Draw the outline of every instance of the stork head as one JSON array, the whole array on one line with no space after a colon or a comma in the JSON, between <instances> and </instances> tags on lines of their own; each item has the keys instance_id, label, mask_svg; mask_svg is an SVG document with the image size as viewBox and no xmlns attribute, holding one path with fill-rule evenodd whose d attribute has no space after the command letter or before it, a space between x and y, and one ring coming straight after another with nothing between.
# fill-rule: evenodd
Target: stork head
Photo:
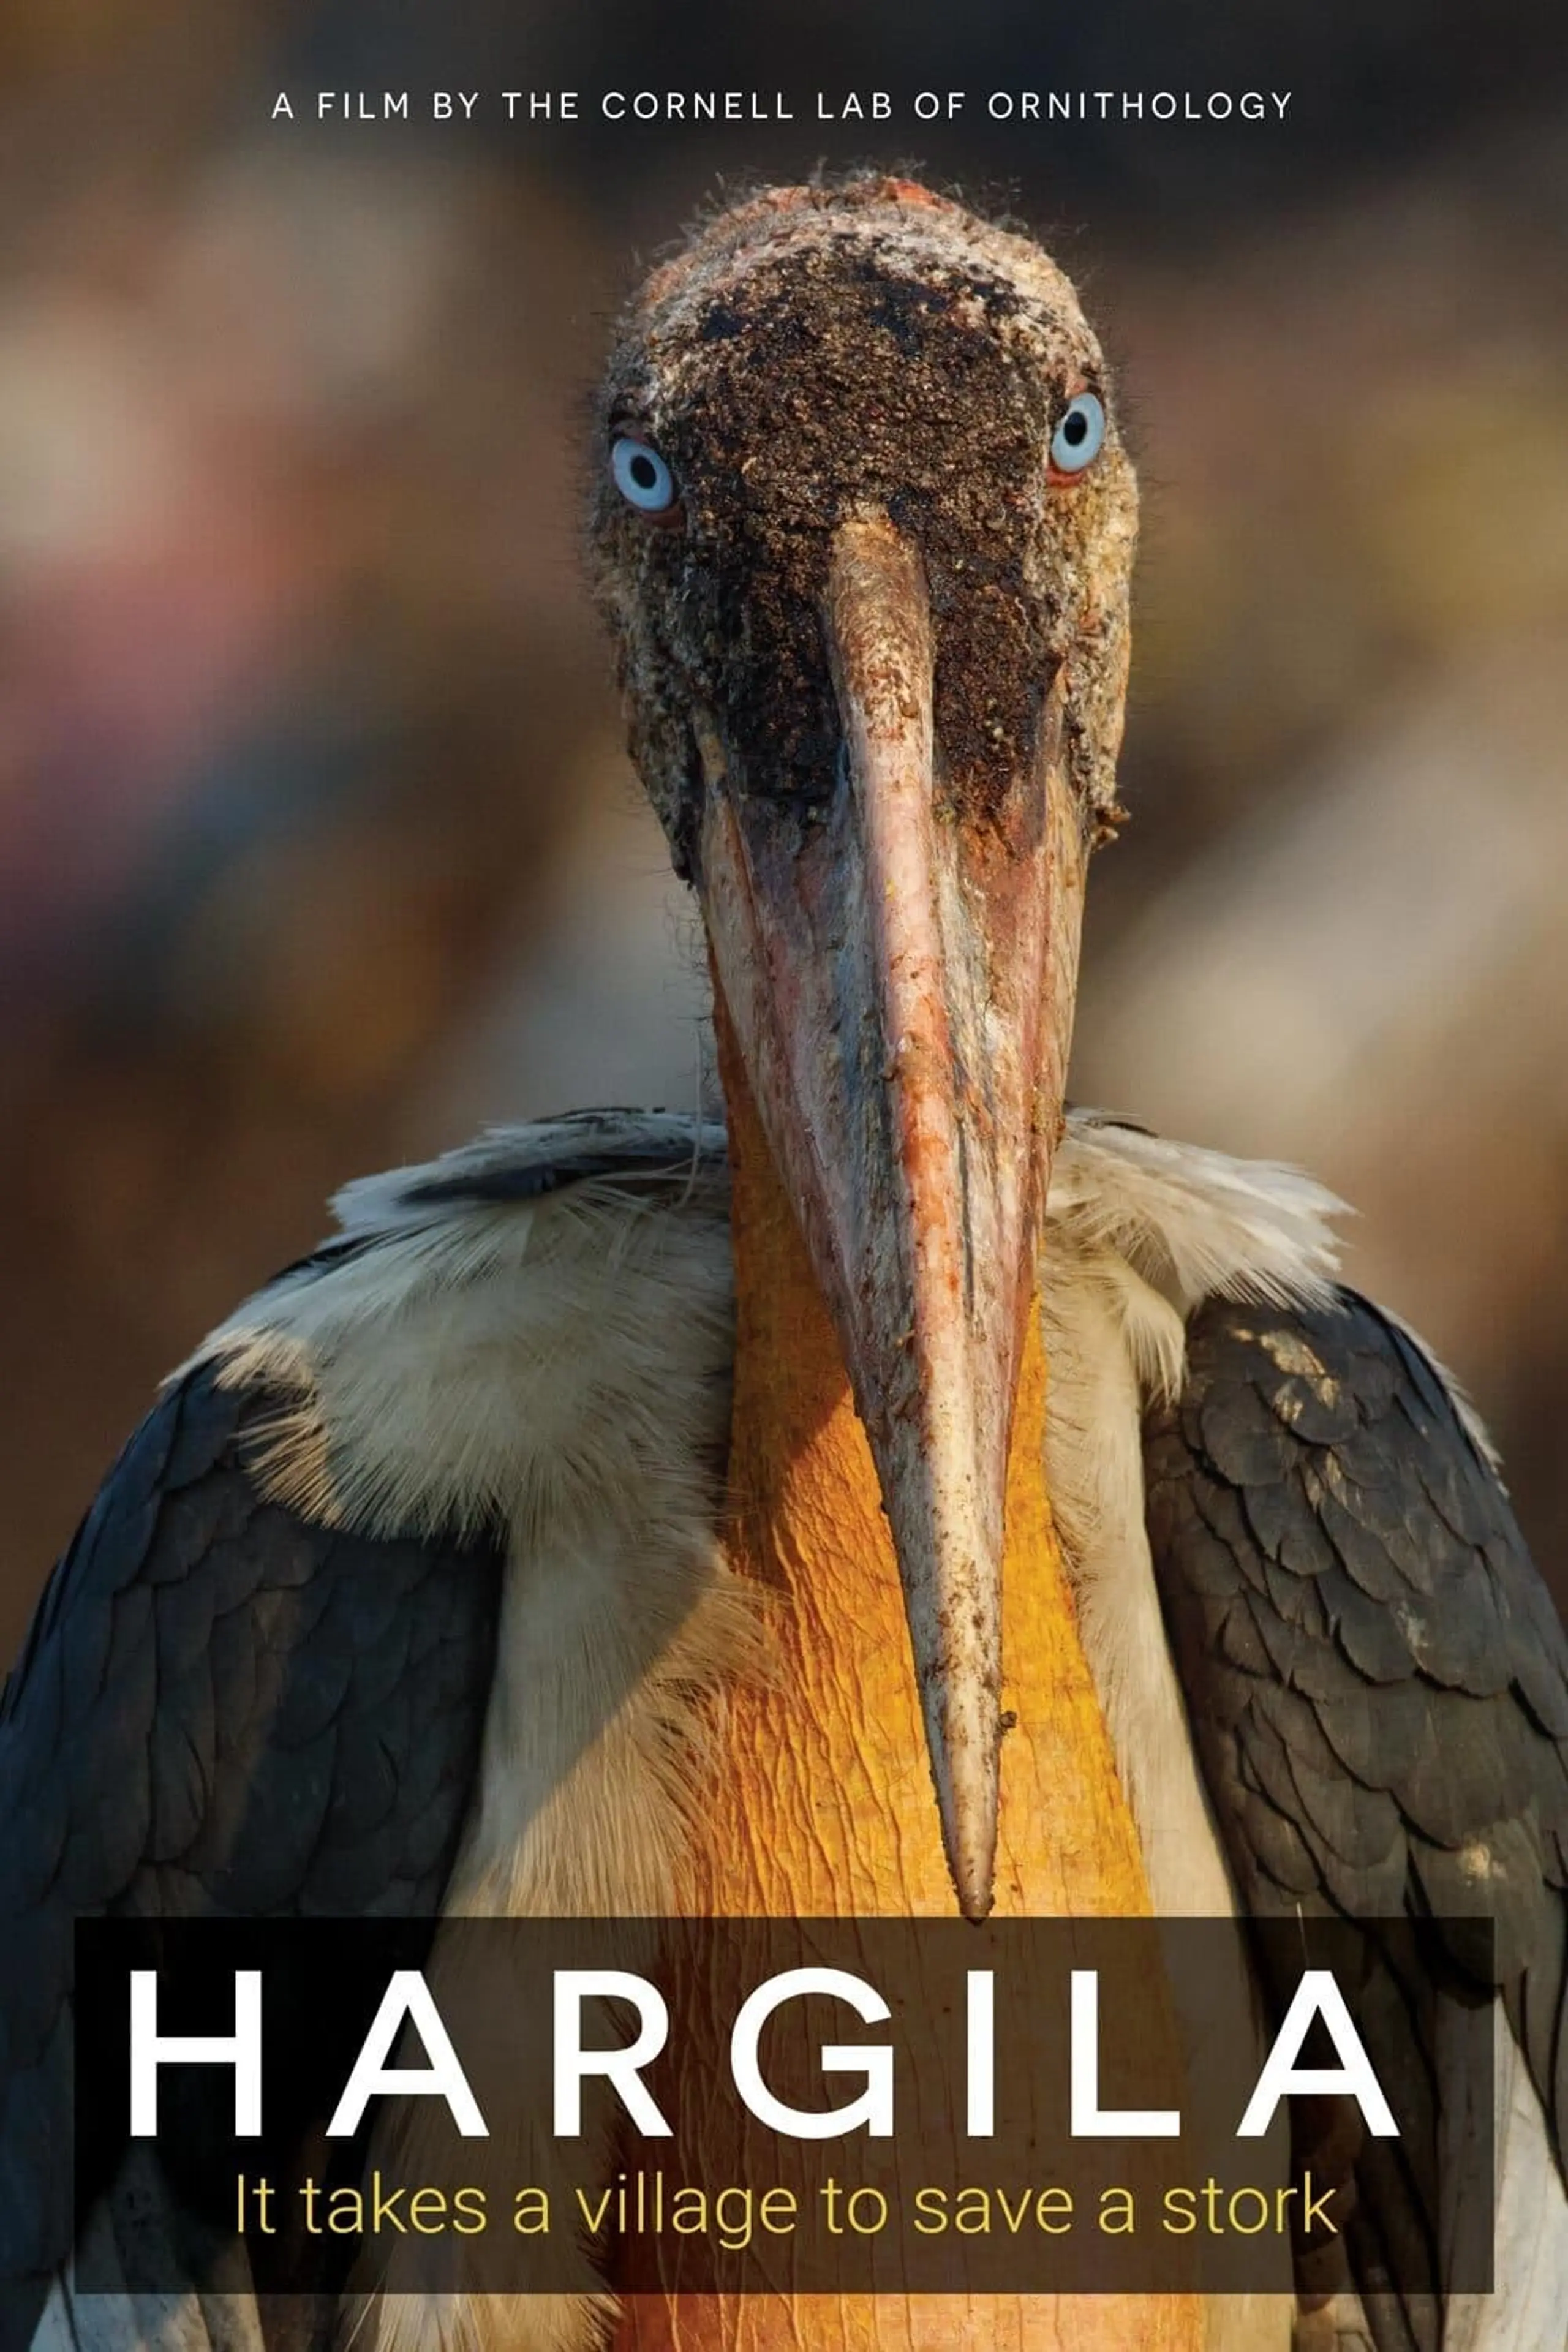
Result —
<instances>
[{"instance_id":1,"label":"stork head","mask_svg":"<svg viewBox=\"0 0 1568 2352\"><path fill-rule=\"evenodd\" d=\"M773 1153L795 1202L869 1437L899 1560L946 1851L962 1907L979 1917L990 1907L997 1811L1004 1498L1011 1422L1043 1200L1061 1117L1087 852L1112 813L1128 654L1128 589L1137 503L1100 351L1068 281L1040 249L906 182L866 178L843 186L772 190L718 217L645 286L623 324L601 397L593 528L599 595L616 638L633 751L681 872L700 893L715 976Z\"/></svg>"}]
</instances>

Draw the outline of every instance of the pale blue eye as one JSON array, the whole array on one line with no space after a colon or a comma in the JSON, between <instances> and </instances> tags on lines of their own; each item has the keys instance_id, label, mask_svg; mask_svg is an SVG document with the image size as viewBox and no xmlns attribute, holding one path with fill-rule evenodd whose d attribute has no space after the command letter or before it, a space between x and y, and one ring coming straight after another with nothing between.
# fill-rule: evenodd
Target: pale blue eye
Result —
<instances>
[{"instance_id":1,"label":"pale blue eye","mask_svg":"<svg viewBox=\"0 0 1568 2352\"><path fill-rule=\"evenodd\" d=\"M616 485L625 499L637 510L650 515L665 512L675 505L677 498L675 480L668 464L647 443L626 435L615 440L611 453L611 467Z\"/></svg>"},{"instance_id":2,"label":"pale blue eye","mask_svg":"<svg viewBox=\"0 0 1568 2352\"><path fill-rule=\"evenodd\" d=\"M1057 426L1050 446L1051 463L1059 472L1072 474L1085 469L1101 451L1106 435L1106 415L1101 401L1093 393L1085 391L1075 397L1065 411Z\"/></svg>"}]
</instances>

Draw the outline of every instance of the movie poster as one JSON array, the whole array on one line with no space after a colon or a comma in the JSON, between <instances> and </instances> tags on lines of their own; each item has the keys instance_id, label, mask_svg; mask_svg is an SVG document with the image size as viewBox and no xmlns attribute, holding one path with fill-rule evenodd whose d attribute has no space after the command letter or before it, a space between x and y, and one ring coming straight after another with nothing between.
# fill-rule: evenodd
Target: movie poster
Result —
<instances>
[{"instance_id":1,"label":"movie poster","mask_svg":"<svg viewBox=\"0 0 1568 2352\"><path fill-rule=\"evenodd\" d=\"M16 2L0 37L0 1070L7 1344L0 1485L0 2341L5 2350L745 2352L1560 2352L1568 2336L1568 1526L1558 1428L1568 1400L1568 74L1539 11L938 8L584 9Z\"/></svg>"}]
</instances>

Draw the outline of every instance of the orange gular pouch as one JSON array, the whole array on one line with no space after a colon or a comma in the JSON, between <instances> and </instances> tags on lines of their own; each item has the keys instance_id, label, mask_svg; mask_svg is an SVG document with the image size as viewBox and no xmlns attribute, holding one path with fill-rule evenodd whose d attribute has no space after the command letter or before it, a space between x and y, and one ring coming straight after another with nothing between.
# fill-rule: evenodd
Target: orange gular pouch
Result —
<instances>
[{"instance_id":1,"label":"orange gular pouch","mask_svg":"<svg viewBox=\"0 0 1568 2352\"><path fill-rule=\"evenodd\" d=\"M738 1323L731 1474L735 1512L730 1548L736 1569L770 1589L773 1674L731 1696L692 1865L690 1908L710 1916L953 1915L956 1904L940 1833L900 1579L868 1443L853 1406L842 1357L787 1199L776 1175L720 1006L721 1062L731 1123ZM1007 1496L1003 1703L1016 1718L1003 1743L995 1897L997 1915L1145 1915L1151 1907L1136 1837L1078 1634L1073 1601L1055 1542L1041 1466L1047 1372L1037 1316L1031 1316L1016 1406ZM626 2303L616 2352L1199 2352L1204 2321L1198 2297L794 2295L784 2286L747 2297L639 2296ZM703 2168L714 2180L738 2177L723 2147L702 2148ZM672 2037L680 2034L679 1987L673 1988Z\"/></svg>"}]
</instances>

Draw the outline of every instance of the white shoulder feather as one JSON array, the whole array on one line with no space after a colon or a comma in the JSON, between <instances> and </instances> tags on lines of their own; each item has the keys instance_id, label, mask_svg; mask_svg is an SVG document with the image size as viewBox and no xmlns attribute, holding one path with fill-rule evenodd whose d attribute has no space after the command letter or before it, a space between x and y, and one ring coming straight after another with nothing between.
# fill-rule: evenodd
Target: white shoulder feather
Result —
<instances>
[{"instance_id":1,"label":"white shoulder feather","mask_svg":"<svg viewBox=\"0 0 1568 2352\"><path fill-rule=\"evenodd\" d=\"M1321 1304L1339 1273L1338 1244L1331 1222L1348 1212L1335 1195L1299 1171L1275 1162L1241 1160L1202 1147L1172 1141L1094 1110L1071 1110L1049 1188L1048 1218L1081 1245L1111 1248L1184 1313L1206 1296Z\"/></svg>"}]
</instances>

